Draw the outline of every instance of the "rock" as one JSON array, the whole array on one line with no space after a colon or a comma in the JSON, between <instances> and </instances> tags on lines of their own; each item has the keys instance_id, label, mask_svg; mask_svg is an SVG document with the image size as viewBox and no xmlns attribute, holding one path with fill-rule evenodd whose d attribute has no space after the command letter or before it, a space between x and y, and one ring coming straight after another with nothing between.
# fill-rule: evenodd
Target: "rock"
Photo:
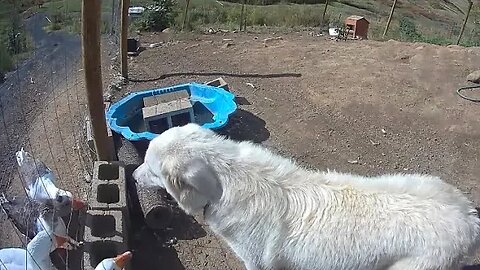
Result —
<instances>
[{"instance_id":1,"label":"rock","mask_svg":"<svg viewBox=\"0 0 480 270\"><path fill-rule=\"evenodd\" d=\"M171 33L172 32L170 28L166 28L161 32L166 33Z\"/></svg>"},{"instance_id":2,"label":"rock","mask_svg":"<svg viewBox=\"0 0 480 270\"><path fill-rule=\"evenodd\" d=\"M103 97L103 98L105 102L109 102L111 101L113 97L113 93L112 93L114 89L113 89L112 85L110 85L107 90L107 91L104 92Z\"/></svg>"},{"instance_id":3,"label":"rock","mask_svg":"<svg viewBox=\"0 0 480 270\"><path fill-rule=\"evenodd\" d=\"M185 50L188 50L199 46L201 44L195 44L185 47Z\"/></svg>"},{"instance_id":4,"label":"rock","mask_svg":"<svg viewBox=\"0 0 480 270\"><path fill-rule=\"evenodd\" d=\"M480 84L480 70L476 70L478 71L475 71L471 73L467 76L467 81L469 81L475 83Z\"/></svg>"},{"instance_id":5,"label":"rock","mask_svg":"<svg viewBox=\"0 0 480 270\"><path fill-rule=\"evenodd\" d=\"M448 45L447 48L455 50L459 50L464 48L463 47L458 45Z\"/></svg>"},{"instance_id":6,"label":"rock","mask_svg":"<svg viewBox=\"0 0 480 270\"><path fill-rule=\"evenodd\" d=\"M148 45L149 48L154 48L158 47L163 43L159 42L161 43L153 43Z\"/></svg>"},{"instance_id":7,"label":"rock","mask_svg":"<svg viewBox=\"0 0 480 270\"><path fill-rule=\"evenodd\" d=\"M228 43L228 42L224 44L223 43L222 48L227 48L234 45L233 43Z\"/></svg>"},{"instance_id":8,"label":"rock","mask_svg":"<svg viewBox=\"0 0 480 270\"><path fill-rule=\"evenodd\" d=\"M267 38L263 40L263 43L265 47L266 47L277 44L278 43L284 39L281 37L275 37L273 38Z\"/></svg>"}]
</instances>

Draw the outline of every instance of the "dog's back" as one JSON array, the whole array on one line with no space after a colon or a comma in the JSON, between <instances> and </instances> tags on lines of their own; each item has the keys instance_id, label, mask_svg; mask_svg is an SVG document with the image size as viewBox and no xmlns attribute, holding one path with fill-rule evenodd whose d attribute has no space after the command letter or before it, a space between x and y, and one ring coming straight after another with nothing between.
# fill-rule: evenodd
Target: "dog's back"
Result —
<instances>
[{"instance_id":1,"label":"dog's back","mask_svg":"<svg viewBox=\"0 0 480 270\"><path fill-rule=\"evenodd\" d=\"M468 200L460 191L436 177L425 175L387 175L375 177L367 177L331 172L313 172L302 169L292 164L283 164L287 161L256 146L241 142L239 159L231 164L228 172L219 172L220 180L224 174L234 174L240 183L222 182L227 204L218 204L217 212L206 219L212 221L214 229L226 238L243 260L260 269L274 269L278 266L294 269L388 269L450 269L457 266L463 258L477 248L480 230L480 221L476 211Z\"/></svg>"},{"instance_id":2,"label":"dog's back","mask_svg":"<svg viewBox=\"0 0 480 270\"><path fill-rule=\"evenodd\" d=\"M435 177L422 175L388 175L371 178L332 172L315 172L302 169L289 160L276 155L259 146L244 142L236 142L220 138L212 132L193 125L171 129L151 142L145 164L138 170L137 177L148 176L169 192L179 203L182 208L190 212L203 208L206 221L215 232L224 238L245 263L248 269L416 269L455 269L464 257L477 248L479 240L480 222L475 209L461 192Z\"/></svg>"}]
</instances>

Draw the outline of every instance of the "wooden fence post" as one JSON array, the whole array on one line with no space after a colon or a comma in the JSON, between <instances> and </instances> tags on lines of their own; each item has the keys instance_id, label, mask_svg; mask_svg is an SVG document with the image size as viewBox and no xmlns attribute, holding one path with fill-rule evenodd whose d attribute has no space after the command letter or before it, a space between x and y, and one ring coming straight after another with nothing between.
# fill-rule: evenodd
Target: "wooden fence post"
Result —
<instances>
[{"instance_id":1,"label":"wooden fence post","mask_svg":"<svg viewBox=\"0 0 480 270\"><path fill-rule=\"evenodd\" d=\"M83 63L85 75L85 81L88 103L88 107L92 126L94 143L98 160L110 161L112 157L108 147L108 137L105 116L103 98L101 60L100 33L101 7L101 1L97 0L83 0L82 11L82 41Z\"/></svg>"},{"instance_id":2,"label":"wooden fence post","mask_svg":"<svg viewBox=\"0 0 480 270\"><path fill-rule=\"evenodd\" d=\"M329 2L329 0L326 0L325 3L325 7L322 15L322 19L321 22L322 26L324 25L325 21L325 17L327 10Z\"/></svg>"},{"instance_id":3,"label":"wooden fence post","mask_svg":"<svg viewBox=\"0 0 480 270\"><path fill-rule=\"evenodd\" d=\"M389 16L385 29L383 35L383 37L384 39L387 33L393 16L397 1L398 0L394 0Z\"/></svg>"},{"instance_id":4,"label":"wooden fence post","mask_svg":"<svg viewBox=\"0 0 480 270\"><path fill-rule=\"evenodd\" d=\"M239 31L242 31L244 22L244 19L243 19L245 11L246 0L243 0L242 3L241 9L240 20L240 27Z\"/></svg>"},{"instance_id":5,"label":"wooden fence post","mask_svg":"<svg viewBox=\"0 0 480 270\"><path fill-rule=\"evenodd\" d=\"M467 0L469 1L469 4L467 12L465 17L464 20L462 27L457 40L456 45L459 45L460 42L465 29L466 25L467 24L470 13L473 3L471 0Z\"/></svg>"},{"instance_id":6,"label":"wooden fence post","mask_svg":"<svg viewBox=\"0 0 480 270\"><path fill-rule=\"evenodd\" d=\"M188 21L188 11L190 3L190 0L186 0L186 4L184 12L183 21L181 31L183 32L186 25Z\"/></svg>"},{"instance_id":7,"label":"wooden fence post","mask_svg":"<svg viewBox=\"0 0 480 270\"><path fill-rule=\"evenodd\" d=\"M128 79L128 28L128 11L130 0L121 0L121 33L120 46L120 50L121 60L120 58L121 66L121 75L126 79Z\"/></svg>"}]
</instances>

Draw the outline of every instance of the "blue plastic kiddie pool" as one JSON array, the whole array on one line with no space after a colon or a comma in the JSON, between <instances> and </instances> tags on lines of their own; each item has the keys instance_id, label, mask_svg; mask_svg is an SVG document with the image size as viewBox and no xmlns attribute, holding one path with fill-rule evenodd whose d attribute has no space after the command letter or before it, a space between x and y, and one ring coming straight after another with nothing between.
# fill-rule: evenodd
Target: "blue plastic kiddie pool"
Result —
<instances>
[{"instance_id":1,"label":"blue plastic kiddie pool","mask_svg":"<svg viewBox=\"0 0 480 270\"><path fill-rule=\"evenodd\" d=\"M236 111L237 107L235 100L235 96L231 93L221 88L197 83L188 83L165 88L148 90L131 93L126 96L117 102L111 105L106 113L106 119L111 129L131 141L148 140L155 138L158 134L147 131L145 125L142 114L143 100L144 97L160 95L177 91L186 90L190 96L190 101L193 106L194 116L195 122L203 127L211 129L217 129L225 126L228 122L229 116Z\"/></svg>"}]
</instances>

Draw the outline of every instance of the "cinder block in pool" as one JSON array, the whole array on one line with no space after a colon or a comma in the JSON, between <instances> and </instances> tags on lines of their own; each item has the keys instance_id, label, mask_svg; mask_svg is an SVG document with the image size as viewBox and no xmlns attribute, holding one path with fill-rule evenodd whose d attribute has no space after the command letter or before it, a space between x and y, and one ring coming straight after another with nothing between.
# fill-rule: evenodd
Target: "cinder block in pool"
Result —
<instances>
[{"instance_id":1,"label":"cinder block in pool","mask_svg":"<svg viewBox=\"0 0 480 270\"><path fill-rule=\"evenodd\" d=\"M153 132L157 134L160 134L167 130L169 127L168 123L167 118L162 118L148 122L149 125L149 129Z\"/></svg>"},{"instance_id":2,"label":"cinder block in pool","mask_svg":"<svg viewBox=\"0 0 480 270\"><path fill-rule=\"evenodd\" d=\"M185 112L183 113L181 113L174 115L171 116L172 120L172 126L174 127L179 126L183 126L191 122L190 112Z\"/></svg>"}]
</instances>

